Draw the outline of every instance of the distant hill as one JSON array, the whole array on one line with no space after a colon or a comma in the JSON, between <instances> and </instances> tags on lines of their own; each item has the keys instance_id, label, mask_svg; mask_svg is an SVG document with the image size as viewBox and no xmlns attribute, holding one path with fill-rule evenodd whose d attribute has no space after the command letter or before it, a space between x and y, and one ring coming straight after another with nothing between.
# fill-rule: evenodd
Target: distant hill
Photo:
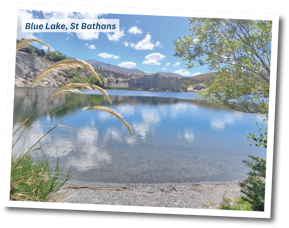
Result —
<instances>
[{"instance_id":1,"label":"distant hill","mask_svg":"<svg viewBox=\"0 0 289 228\"><path fill-rule=\"evenodd\" d=\"M202 74L196 76L188 77L184 77L180 78L181 82L186 85L200 84L204 83L207 84L209 83L210 85L210 80L212 80L214 76L215 73L213 72L210 73Z\"/></svg>"},{"instance_id":2,"label":"distant hill","mask_svg":"<svg viewBox=\"0 0 289 228\"><path fill-rule=\"evenodd\" d=\"M140 73L146 73L137 69L129 69L105 63L95 60L87 60L85 61L94 66L95 66L106 69L113 71L118 72L125 74Z\"/></svg>"},{"instance_id":3,"label":"distant hill","mask_svg":"<svg viewBox=\"0 0 289 228\"><path fill-rule=\"evenodd\" d=\"M157 74L165 75L168 76L180 78L184 78L186 76L179 75L181 74L166 72L157 72Z\"/></svg>"}]
</instances>

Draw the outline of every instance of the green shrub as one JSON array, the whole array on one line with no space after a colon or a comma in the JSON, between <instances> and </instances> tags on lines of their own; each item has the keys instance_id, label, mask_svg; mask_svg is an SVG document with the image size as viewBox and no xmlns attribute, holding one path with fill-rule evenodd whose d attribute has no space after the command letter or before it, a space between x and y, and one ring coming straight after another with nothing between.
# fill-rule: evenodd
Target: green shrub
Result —
<instances>
[{"instance_id":1,"label":"green shrub","mask_svg":"<svg viewBox=\"0 0 289 228\"><path fill-rule=\"evenodd\" d=\"M224 196L223 201L223 202L219 207L219 209L224 210L231 210L248 211L252 211L252 207L250 203L245 200L241 197L238 198L234 201L229 198L225 198Z\"/></svg>"},{"instance_id":2,"label":"green shrub","mask_svg":"<svg viewBox=\"0 0 289 228\"><path fill-rule=\"evenodd\" d=\"M99 78L101 79L101 82L99 82L99 80L93 75L92 74L89 78L89 83L92 84L96 85L103 88L105 83L105 81L103 75L101 73L97 73Z\"/></svg>"},{"instance_id":3,"label":"green shrub","mask_svg":"<svg viewBox=\"0 0 289 228\"><path fill-rule=\"evenodd\" d=\"M267 160L252 156L248 156L252 159L250 160L243 161L246 165L247 166L251 168L252 170L248 173L249 177L240 183L241 189L242 187L241 192L246 196L242 197L244 201L246 201L251 204L253 210L256 211L264 211L265 195L265 189L266 167L266 161Z\"/></svg>"},{"instance_id":4,"label":"green shrub","mask_svg":"<svg viewBox=\"0 0 289 228\"><path fill-rule=\"evenodd\" d=\"M40 201L48 201L51 194L59 190L67 181L70 177L70 170L64 177L60 177L59 163L58 159L54 171L51 168L49 163L44 154L42 158L36 158L29 155L23 158L12 159L10 198L12 200ZM14 165L18 163L18 165L17 168L13 169ZM19 164L19 159L22 159Z\"/></svg>"},{"instance_id":5,"label":"green shrub","mask_svg":"<svg viewBox=\"0 0 289 228\"><path fill-rule=\"evenodd\" d=\"M241 191L244 195L243 200L251 204L253 211L264 211L265 197L265 189L266 167L266 160L264 159L253 156L249 156L250 160L244 160L245 165L252 169L250 171L248 174L248 178L241 182L240 181ZM254 145L258 147L262 146L267 149L267 128L263 129L260 124L256 123L259 129L258 131L259 135L249 133L249 136L246 138L252 139L255 143L249 143L250 145ZM268 115L266 115L263 121L268 121Z\"/></svg>"}]
</instances>

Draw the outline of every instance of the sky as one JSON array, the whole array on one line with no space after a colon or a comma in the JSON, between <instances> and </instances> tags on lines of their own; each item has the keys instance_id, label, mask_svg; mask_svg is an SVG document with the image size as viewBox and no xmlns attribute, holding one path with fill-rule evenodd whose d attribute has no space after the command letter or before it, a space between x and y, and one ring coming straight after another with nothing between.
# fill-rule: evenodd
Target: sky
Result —
<instances>
[{"instance_id":1,"label":"sky","mask_svg":"<svg viewBox=\"0 0 289 228\"><path fill-rule=\"evenodd\" d=\"M208 66L199 66L196 62L194 68L186 69L186 64L180 57L174 57L174 40L176 40L190 34L189 27L190 27L188 17L157 16L139 15L111 14L76 12L51 12L45 11L46 18L61 19L119 19L120 31L107 33L101 32L88 32L77 33L73 32L37 33L23 32L18 28L17 39L26 38L35 38L39 39L50 46L54 49L70 57L83 60L96 60L114 65L131 69L135 68L148 73L163 72L171 72L180 74L187 77L194 76L204 73L209 73ZM30 11L20 10L18 13L18 23L21 24L21 19L44 19L39 11ZM37 44L35 46L41 49L43 45Z\"/></svg>"}]
</instances>

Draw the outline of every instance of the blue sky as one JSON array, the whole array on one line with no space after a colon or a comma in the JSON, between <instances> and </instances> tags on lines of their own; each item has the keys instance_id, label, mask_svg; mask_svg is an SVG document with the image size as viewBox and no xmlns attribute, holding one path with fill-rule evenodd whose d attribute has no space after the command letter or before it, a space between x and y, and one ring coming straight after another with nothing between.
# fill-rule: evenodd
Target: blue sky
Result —
<instances>
[{"instance_id":1,"label":"blue sky","mask_svg":"<svg viewBox=\"0 0 289 228\"><path fill-rule=\"evenodd\" d=\"M160 71L165 72L173 72L178 73L184 76L194 76L203 73L208 73L209 71L207 66L198 67L196 63L194 68L186 69L186 63L180 58L174 56L174 40L178 40L186 35L190 35L189 29L189 22L187 17L157 16L110 14L75 12L51 12L45 11L46 18L69 19L119 19L120 27L120 31L116 33L105 33L101 32L81 33L22 33L18 28L17 38L23 38L34 37L43 41L54 49L59 51L68 56L83 60L96 60L130 69L134 68L151 73ZM30 19L37 18L42 19L42 14L38 11L25 11L21 10L18 15L18 21L21 25L21 18ZM37 48L42 48L39 44Z\"/></svg>"}]
</instances>

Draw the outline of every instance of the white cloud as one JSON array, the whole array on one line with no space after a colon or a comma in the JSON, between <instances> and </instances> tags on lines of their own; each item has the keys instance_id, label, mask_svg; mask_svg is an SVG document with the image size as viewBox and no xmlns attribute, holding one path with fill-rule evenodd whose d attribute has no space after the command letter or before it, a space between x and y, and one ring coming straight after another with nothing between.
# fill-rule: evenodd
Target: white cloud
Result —
<instances>
[{"instance_id":1,"label":"white cloud","mask_svg":"<svg viewBox=\"0 0 289 228\"><path fill-rule=\"evenodd\" d=\"M177 63L173 64L173 66L178 66L182 63L179 62L175 62Z\"/></svg>"},{"instance_id":2,"label":"white cloud","mask_svg":"<svg viewBox=\"0 0 289 228\"><path fill-rule=\"evenodd\" d=\"M89 44L85 43L86 46L89 46L87 45Z\"/></svg>"},{"instance_id":3,"label":"white cloud","mask_svg":"<svg viewBox=\"0 0 289 228\"><path fill-rule=\"evenodd\" d=\"M65 39L69 40L70 36L73 36L73 33L68 32L67 34L67 38Z\"/></svg>"},{"instance_id":4,"label":"white cloud","mask_svg":"<svg viewBox=\"0 0 289 228\"><path fill-rule=\"evenodd\" d=\"M170 65L170 63L167 63L166 66Z\"/></svg>"},{"instance_id":5,"label":"white cloud","mask_svg":"<svg viewBox=\"0 0 289 228\"><path fill-rule=\"evenodd\" d=\"M184 76L190 76L191 75L190 72L187 71L183 69L178 70L173 72L181 75Z\"/></svg>"},{"instance_id":6,"label":"white cloud","mask_svg":"<svg viewBox=\"0 0 289 228\"><path fill-rule=\"evenodd\" d=\"M145 58L149 60L155 60L159 61L164 59L166 57L160 53L152 53L148 55L145 57Z\"/></svg>"},{"instance_id":7,"label":"white cloud","mask_svg":"<svg viewBox=\"0 0 289 228\"><path fill-rule=\"evenodd\" d=\"M30 38L37 38L32 34L34 33L27 32L23 32L22 34L22 28L21 30L22 23L22 19L33 19L33 17L32 13L24 10L20 10L18 11L17 26L17 37L18 39L25 38L25 39Z\"/></svg>"},{"instance_id":8,"label":"white cloud","mask_svg":"<svg viewBox=\"0 0 289 228\"><path fill-rule=\"evenodd\" d=\"M162 49L161 43L162 42L158 41L155 43L155 47L161 47Z\"/></svg>"},{"instance_id":9,"label":"white cloud","mask_svg":"<svg viewBox=\"0 0 289 228\"><path fill-rule=\"evenodd\" d=\"M162 68L162 70L166 70L166 68Z\"/></svg>"},{"instance_id":10,"label":"white cloud","mask_svg":"<svg viewBox=\"0 0 289 228\"><path fill-rule=\"evenodd\" d=\"M126 47L131 46L129 47L134 47L135 45L135 43L129 42L131 43L127 42L123 42L123 43L125 46Z\"/></svg>"},{"instance_id":11,"label":"white cloud","mask_svg":"<svg viewBox=\"0 0 289 228\"><path fill-rule=\"evenodd\" d=\"M95 46L93 45L88 46L89 49L95 49Z\"/></svg>"},{"instance_id":12,"label":"white cloud","mask_svg":"<svg viewBox=\"0 0 289 228\"><path fill-rule=\"evenodd\" d=\"M120 57L115 55L105 53L101 53L97 55L99 56L106 59L107 58L117 59Z\"/></svg>"},{"instance_id":13,"label":"white cloud","mask_svg":"<svg viewBox=\"0 0 289 228\"><path fill-rule=\"evenodd\" d=\"M139 41L135 46L134 45L135 49L140 50L152 50L154 48L154 44L150 42L151 38L151 35L149 34L147 34L145 38L141 41Z\"/></svg>"},{"instance_id":14,"label":"white cloud","mask_svg":"<svg viewBox=\"0 0 289 228\"><path fill-rule=\"evenodd\" d=\"M147 60L143 61L143 64L150 65L159 65L162 63L158 62L156 61L158 60L152 60L154 59L150 60Z\"/></svg>"},{"instance_id":15,"label":"white cloud","mask_svg":"<svg viewBox=\"0 0 289 228\"><path fill-rule=\"evenodd\" d=\"M44 46L41 48L45 51L49 50L48 49L48 47L46 46Z\"/></svg>"},{"instance_id":16,"label":"white cloud","mask_svg":"<svg viewBox=\"0 0 289 228\"><path fill-rule=\"evenodd\" d=\"M143 61L143 64L152 65L160 65L161 63L157 61L159 61L165 58L165 56L159 53L152 53L148 55L144 58L148 60Z\"/></svg>"},{"instance_id":17,"label":"white cloud","mask_svg":"<svg viewBox=\"0 0 289 228\"><path fill-rule=\"evenodd\" d=\"M132 62L123 62L119 64L118 65L118 66L127 68L131 68L136 67L136 63Z\"/></svg>"},{"instance_id":18,"label":"white cloud","mask_svg":"<svg viewBox=\"0 0 289 228\"><path fill-rule=\"evenodd\" d=\"M113 42L119 41L120 38L124 36L125 36L124 31L125 30L121 30L117 32L115 32L112 36L111 34L107 34L107 36L110 41L115 41Z\"/></svg>"},{"instance_id":19,"label":"white cloud","mask_svg":"<svg viewBox=\"0 0 289 228\"><path fill-rule=\"evenodd\" d=\"M196 76L201 74L203 73L197 72L192 75L192 76Z\"/></svg>"},{"instance_id":20,"label":"white cloud","mask_svg":"<svg viewBox=\"0 0 289 228\"><path fill-rule=\"evenodd\" d=\"M84 12L75 13L66 11L59 11L53 12L45 11L45 16L46 14L47 19L99 19L97 18L103 14L96 13ZM96 32L92 31L93 32L76 32L77 37L80 39L85 40L89 40L98 39L99 33L100 32Z\"/></svg>"},{"instance_id":21,"label":"white cloud","mask_svg":"<svg viewBox=\"0 0 289 228\"><path fill-rule=\"evenodd\" d=\"M141 34L144 32L140 29L136 27L138 26L134 26L130 28L128 32L132 34Z\"/></svg>"},{"instance_id":22,"label":"white cloud","mask_svg":"<svg viewBox=\"0 0 289 228\"><path fill-rule=\"evenodd\" d=\"M89 40L98 39L99 33L97 32L77 32L76 34L79 39L84 40Z\"/></svg>"}]
</instances>

